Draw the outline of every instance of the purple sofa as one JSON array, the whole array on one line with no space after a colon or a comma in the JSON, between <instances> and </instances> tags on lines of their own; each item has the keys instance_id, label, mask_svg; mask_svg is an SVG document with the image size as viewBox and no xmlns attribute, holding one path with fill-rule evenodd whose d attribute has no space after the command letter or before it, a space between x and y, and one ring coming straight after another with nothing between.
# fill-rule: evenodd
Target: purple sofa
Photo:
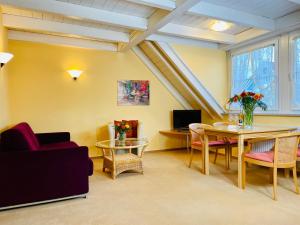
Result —
<instances>
[{"instance_id":1,"label":"purple sofa","mask_svg":"<svg viewBox=\"0 0 300 225\"><path fill-rule=\"evenodd\" d=\"M1 133L0 144L0 209L2 209L31 204L77 197L85 197L89 190L88 176L93 175L93 162L88 156L88 148L79 146L74 142L70 141L70 135L68 132L48 133L35 134L27 123L21 123Z\"/></svg>"}]
</instances>

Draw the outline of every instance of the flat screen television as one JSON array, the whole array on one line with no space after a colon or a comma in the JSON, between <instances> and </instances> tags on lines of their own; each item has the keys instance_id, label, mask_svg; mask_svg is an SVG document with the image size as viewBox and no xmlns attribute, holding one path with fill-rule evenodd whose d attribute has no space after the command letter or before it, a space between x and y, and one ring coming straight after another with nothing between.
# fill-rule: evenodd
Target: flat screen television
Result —
<instances>
[{"instance_id":1,"label":"flat screen television","mask_svg":"<svg viewBox=\"0 0 300 225\"><path fill-rule=\"evenodd\" d=\"M201 110L173 110L173 129L176 129L181 130L179 129L186 130L184 129L188 130L188 128L189 124L194 123L201 123Z\"/></svg>"}]
</instances>

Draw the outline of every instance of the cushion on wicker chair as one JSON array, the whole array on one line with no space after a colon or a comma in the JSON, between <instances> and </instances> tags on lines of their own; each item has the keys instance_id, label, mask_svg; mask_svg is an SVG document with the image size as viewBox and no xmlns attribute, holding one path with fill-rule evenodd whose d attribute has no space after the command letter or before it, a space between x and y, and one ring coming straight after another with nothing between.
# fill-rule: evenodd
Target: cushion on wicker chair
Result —
<instances>
[{"instance_id":1,"label":"cushion on wicker chair","mask_svg":"<svg viewBox=\"0 0 300 225\"><path fill-rule=\"evenodd\" d=\"M209 146L218 146L226 144L223 140L218 140L214 141L209 141ZM200 141L196 141L191 144L197 146L201 146L204 144Z\"/></svg>"},{"instance_id":2,"label":"cushion on wicker chair","mask_svg":"<svg viewBox=\"0 0 300 225\"><path fill-rule=\"evenodd\" d=\"M273 162L274 158L274 153L273 151L270 151L266 152L250 152L245 154L245 158L246 157L254 159L261 161L269 162Z\"/></svg>"},{"instance_id":3,"label":"cushion on wicker chair","mask_svg":"<svg viewBox=\"0 0 300 225\"><path fill-rule=\"evenodd\" d=\"M229 144L234 145L232 144L237 144L238 142L238 140L236 139L230 139L228 140Z\"/></svg>"}]
</instances>

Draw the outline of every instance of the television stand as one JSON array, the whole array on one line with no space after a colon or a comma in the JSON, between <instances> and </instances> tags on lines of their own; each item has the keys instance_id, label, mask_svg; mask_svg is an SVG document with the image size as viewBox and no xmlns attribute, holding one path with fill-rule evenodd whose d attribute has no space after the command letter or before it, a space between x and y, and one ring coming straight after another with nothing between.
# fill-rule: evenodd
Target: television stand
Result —
<instances>
[{"instance_id":1,"label":"television stand","mask_svg":"<svg viewBox=\"0 0 300 225\"><path fill-rule=\"evenodd\" d=\"M176 130L177 129L173 129L171 130L162 130L158 132L165 135L180 136L184 136L186 139L186 148L189 153L190 147L190 134L189 130L180 129Z\"/></svg>"}]
</instances>

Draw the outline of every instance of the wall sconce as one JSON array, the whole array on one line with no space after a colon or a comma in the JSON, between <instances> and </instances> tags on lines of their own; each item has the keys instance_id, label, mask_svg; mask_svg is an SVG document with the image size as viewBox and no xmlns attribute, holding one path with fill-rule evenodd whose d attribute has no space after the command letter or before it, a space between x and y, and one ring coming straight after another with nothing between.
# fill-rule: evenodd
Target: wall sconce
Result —
<instances>
[{"instance_id":1,"label":"wall sconce","mask_svg":"<svg viewBox=\"0 0 300 225\"><path fill-rule=\"evenodd\" d=\"M13 58L13 54L4 52L0 52L0 62L1 68L8 62Z\"/></svg>"},{"instance_id":2,"label":"wall sconce","mask_svg":"<svg viewBox=\"0 0 300 225\"><path fill-rule=\"evenodd\" d=\"M82 73L84 71L78 70L68 70L68 72L75 82L77 79L78 77L79 79L79 77Z\"/></svg>"}]
</instances>

